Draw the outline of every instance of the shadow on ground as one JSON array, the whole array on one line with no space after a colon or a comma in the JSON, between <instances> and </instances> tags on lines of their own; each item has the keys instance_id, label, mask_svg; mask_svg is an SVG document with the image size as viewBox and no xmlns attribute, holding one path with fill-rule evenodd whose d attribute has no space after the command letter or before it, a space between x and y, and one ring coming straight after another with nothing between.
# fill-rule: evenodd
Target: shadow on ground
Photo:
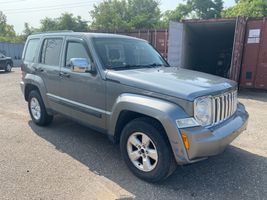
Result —
<instances>
[{"instance_id":1,"label":"shadow on ground","mask_svg":"<svg viewBox=\"0 0 267 200\"><path fill-rule=\"evenodd\" d=\"M107 137L62 117L56 117L54 122L51 126L44 128L38 127L29 120L29 125L36 134L54 145L57 150L67 154L87 166L89 170L102 176L116 183L137 197L135 199L262 199L267 198L267 158L247 152L247 151L231 146L229 146L223 154L198 163L182 167L178 167L174 174L165 181L160 184L149 184L138 179L128 170L121 157L118 145L113 145L107 138Z\"/></svg>"},{"instance_id":2,"label":"shadow on ground","mask_svg":"<svg viewBox=\"0 0 267 200\"><path fill-rule=\"evenodd\" d=\"M11 73L14 73L14 71L8 72L3 71L5 70L0 70L0 74L7 74L7 75Z\"/></svg>"},{"instance_id":3,"label":"shadow on ground","mask_svg":"<svg viewBox=\"0 0 267 200\"><path fill-rule=\"evenodd\" d=\"M248 99L260 101L265 102L267 102L267 91L265 90L249 89L241 89L239 92L238 97L242 99Z\"/></svg>"}]
</instances>

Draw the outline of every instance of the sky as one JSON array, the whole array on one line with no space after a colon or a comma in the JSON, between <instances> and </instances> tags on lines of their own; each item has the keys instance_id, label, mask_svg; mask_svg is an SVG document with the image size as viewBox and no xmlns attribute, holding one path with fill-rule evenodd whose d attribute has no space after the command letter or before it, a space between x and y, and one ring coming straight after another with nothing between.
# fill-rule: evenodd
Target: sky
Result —
<instances>
[{"instance_id":1,"label":"sky","mask_svg":"<svg viewBox=\"0 0 267 200\"><path fill-rule=\"evenodd\" d=\"M76 17L76 15L80 15L84 21L90 21L89 11L93 9L93 5L101 2L103 0L63 0L65 1L59 0L0 0L0 10L7 16L7 20L8 24L14 25L14 28L17 33L21 33L23 31L25 22L29 23L32 27L39 27L41 18L49 17L53 18L60 17L61 13L68 12L73 13ZM163 11L172 10L176 7L178 3L183 3L183 0L160 0L160 9ZM233 5L235 1L233 0L224 0L224 6L229 7Z\"/></svg>"}]
</instances>

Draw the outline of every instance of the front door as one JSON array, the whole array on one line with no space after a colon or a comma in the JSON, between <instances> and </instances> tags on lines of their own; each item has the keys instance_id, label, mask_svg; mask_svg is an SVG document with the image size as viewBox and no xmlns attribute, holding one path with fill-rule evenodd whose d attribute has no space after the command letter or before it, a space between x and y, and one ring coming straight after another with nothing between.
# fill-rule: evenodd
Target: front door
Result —
<instances>
[{"instance_id":1,"label":"front door","mask_svg":"<svg viewBox=\"0 0 267 200\"><path fill-rule=\"evenodd\" d=\"M80 121L92 126L105 128L105 120L106 116L105 105L105 83L98 72L94 73L84 72L86 73L76 72L72 72L70 65L70 59L75 58L86 58L91 65L93 62L87 43L82 39L78 38L68 37L66 40L64 47L64 60L61 69L60 74L62 93L60 101L64 104L66 114Z\"/></svg>"}]
</instances>

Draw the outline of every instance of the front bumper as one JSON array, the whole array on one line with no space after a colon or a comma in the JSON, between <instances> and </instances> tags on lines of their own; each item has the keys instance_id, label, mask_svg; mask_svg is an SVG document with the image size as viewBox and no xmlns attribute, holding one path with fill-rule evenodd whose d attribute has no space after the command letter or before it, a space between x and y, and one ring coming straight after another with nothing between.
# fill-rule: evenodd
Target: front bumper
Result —
<instances>
[{"instance_id":1,"label":"front bumper","mask_svg":"<svg viewBox=\"0 0 267 200\"><path fill-rule=\"evenodd\" d=\"M222 152L240 133L246 129L249 116L244 107L240 102L234 115L225 121L215 126L208 128L202 127L198 127L182 129L179 131L187 135L189 141L190 147L187 151L188 158L192 163L196 159L200 159L206 157L216 155Z\"/></svg>"}]
</instances>

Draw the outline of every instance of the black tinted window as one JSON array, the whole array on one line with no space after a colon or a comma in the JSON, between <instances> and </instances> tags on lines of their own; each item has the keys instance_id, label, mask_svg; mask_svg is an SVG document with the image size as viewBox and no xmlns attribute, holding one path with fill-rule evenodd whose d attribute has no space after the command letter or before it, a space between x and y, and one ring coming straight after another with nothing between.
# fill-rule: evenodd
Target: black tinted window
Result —
<instances>
[{"instance_id":1,"label":"black tinted window","mask_svg":"<svg viewBox=\"0 0 267 200\"><path fill-rule=\"evenodd\" d=\"M60 59L60 55L62 43L63 40L58 38L52 38L50 39L45 39L43 44L41 58L41 63L48 65L58 66L59 64Z\"/></svg>"},{"instance_id":2,"label":"black tinted window","mask_svg":"<svg viewBox=\"0 0 267 200\"><path fill-rule=\"evenodd\" d=\"M166 62L161 56L151 45L144 41L134 39L116 38L94 38L94 45L99 56L105 68L114 69L124 68L125 70L131 66L137 67L141 67L153 65L158 66L169 66Z\"/></svg>"},{"instance_id":3,"label":"black tinted window","mask_svg":"<svg viewBox=\"0 0 267 200\"><path fill-rule=\"evenodd\" d=\"M24 59L26 61L33 62L34 60L34 56L35 58L37 48L39 43L39 39L32 39L28 42L27 46Z\"/></svg>"},{"instance_id":4,"label":"black tinted window","mask_svg":"<svg viewBox=\"0 0 267 200\"><path fill-rule=\"evenodd\" d=\"M75 58L85 58L89 61L90 60L87 52L86 49L82 43L76 42L68 42L67 48L66 57L65 65L68 65L70 60L70 59Z\"/></svg>"}]
</instances>

